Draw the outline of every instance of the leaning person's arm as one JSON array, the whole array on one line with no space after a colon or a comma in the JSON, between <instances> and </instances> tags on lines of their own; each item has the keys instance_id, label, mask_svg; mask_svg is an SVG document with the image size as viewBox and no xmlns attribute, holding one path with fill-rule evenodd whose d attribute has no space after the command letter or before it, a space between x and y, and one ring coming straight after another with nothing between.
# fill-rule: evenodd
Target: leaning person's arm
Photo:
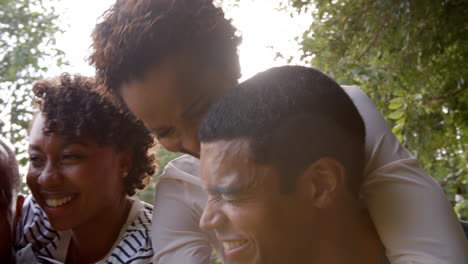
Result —
<instances>
[{"instance_id":1,"label":"leaning person's arm","mask_svg":"<svg viewBox=\"0 0 468 264\"><path fill-rule=\"evenodd\" d=\"M410 263L431 264L457 264L468 263L468 245L456 215L438 183L421 168L416 159L407 149L403 147L392 133L386 122L371 100L356 87L343 87L352 99L364 120L366 128L366 158L365 177L362 192L366 201L372 219L379 235L386 249L386 253L391 263L396 264Z\"/></svg>"},{"instance_id":2,"label":"leaning person's arm","mask_svg":"<svg viewBox=\"0 0 468 264\"><path fill-rule=\"evenodd\" d=\"M210 263L212 248L209 241L208 235L199 228L199 221L203 208L197 204L206 202L205 194L201 188L180 180L166 179L160 181L157 185L152 225L152 238L153 248L155 252L155 262L159 264L171 264L175 263L194 264L206 264Z\"/></svg>"}]
</instances>

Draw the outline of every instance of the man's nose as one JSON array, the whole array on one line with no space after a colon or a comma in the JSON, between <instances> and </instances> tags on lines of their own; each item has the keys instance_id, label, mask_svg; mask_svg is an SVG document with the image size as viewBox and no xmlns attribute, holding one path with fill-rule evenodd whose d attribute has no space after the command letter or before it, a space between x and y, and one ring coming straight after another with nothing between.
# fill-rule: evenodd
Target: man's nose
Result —
<instances>
[{"instance_id":1,"label":"man's nose","mask_svg":"<svg viewBox=\"0 0 468 264\"><path fill-rule=\"evenodd\" d=\"M214 230L220 228L223 223L226 219L224 215L220 209L215 205L214 205L209 201L208 201L206 206L201 217L200 222L199 224L201 229L207 230Z\"/></svg>"}]
</instances>

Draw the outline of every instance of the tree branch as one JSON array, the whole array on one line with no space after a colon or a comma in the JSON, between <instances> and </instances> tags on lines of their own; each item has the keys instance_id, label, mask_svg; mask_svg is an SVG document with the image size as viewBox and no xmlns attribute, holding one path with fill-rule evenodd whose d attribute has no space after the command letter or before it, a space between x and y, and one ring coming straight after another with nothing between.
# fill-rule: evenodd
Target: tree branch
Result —
<instances>
[{"instance_id":1,"label":"tree branch","mask_svg":"<svg viewBox=\"0 0 468 264\"><path fill-rule=\"evenodd\" d=\"M379 37L382 31L383 30L379 30L377 34L375 34L371 42L360 56L358 57L357 61L360 61L362 58L370 49L375 43L376 41Z\"/></svg>"}]
</instances>

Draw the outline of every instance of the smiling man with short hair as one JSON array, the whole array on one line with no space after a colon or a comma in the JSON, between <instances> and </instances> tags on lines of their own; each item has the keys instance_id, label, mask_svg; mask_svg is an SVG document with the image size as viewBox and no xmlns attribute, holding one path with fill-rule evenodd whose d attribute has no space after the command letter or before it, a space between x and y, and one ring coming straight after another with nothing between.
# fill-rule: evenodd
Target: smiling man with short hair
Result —
<instances>
[{"instance_id":1,"label":"smiling man with short hair","mask_svg":"<svg viewBox=\"0 0 468 264\"><path fill-rule=\"evenodd\" d=\"M315 69L296 66L287 66L268 70L253 77L232 90L212 108L202 122L199 132L201 142L201 176L203 185L209 196L200 224L205 230L213 230L224 244L226 257L236 263L350 263L369 264L386 263L384 249L359 195L359 189L363 180L365 127L359 112L342 88L331 79Z\"/></svg>"}]
</instances>

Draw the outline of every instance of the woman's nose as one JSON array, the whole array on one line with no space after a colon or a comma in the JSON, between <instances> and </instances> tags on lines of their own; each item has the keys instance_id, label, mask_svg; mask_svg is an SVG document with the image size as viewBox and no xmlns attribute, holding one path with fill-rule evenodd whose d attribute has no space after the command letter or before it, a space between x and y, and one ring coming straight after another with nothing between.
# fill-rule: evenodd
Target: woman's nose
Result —
<instances>
[{"instance_id":1,"label":"woman's nose","mask_svg":"<svg viewBox=\"0 0 468 264\"><path fill-rule=\"evenodd\" d=\"M54 186L59 185L63 183L63 178L62 178L58 169L52 162L47 162L44 168L41 172L38 179L38 183L42 186Z\"/></svg>"}]
</instances>

